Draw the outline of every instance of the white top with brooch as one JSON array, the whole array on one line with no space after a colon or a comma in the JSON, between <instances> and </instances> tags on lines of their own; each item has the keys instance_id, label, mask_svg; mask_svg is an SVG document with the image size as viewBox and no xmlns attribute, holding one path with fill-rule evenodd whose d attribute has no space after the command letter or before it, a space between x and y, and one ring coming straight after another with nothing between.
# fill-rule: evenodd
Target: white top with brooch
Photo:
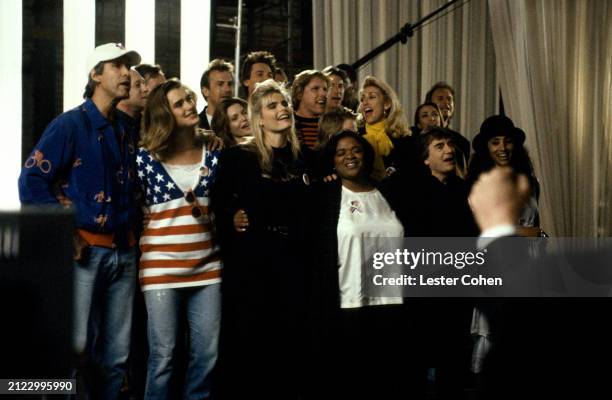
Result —
<instances>
[{"instance_id":1,"label":"white top with brooch","mask_svg":"<svg viewBox=\"0 0 612 400\"><path fill-rule=\"evenodd\" d=\"M183 192L187 192L191 190L196 186L199 180L199 174L198 172L201 165L200 163L190 164L185 165L171 164L162 163L168 174Z\"/></svg>"},{"instance_id":2,"label":"white top with brooch","mask_svg":"<svg viewBox=\"0 0 612 400\"><path fill-rule=\"evenodd\" d=\"M207 154L206 148L203 148L201 162L192 164L169 164L162 162L163 167L171 178L184 193L192 190L197 187L201 176L206 176L208 173L208 169L205 165Z\"/></svg>"},{"instance_id":3,"label":"white top with brooch","mask_svg":"<svg viewBox=\"0 0 612 400\"><path fill-rule=\"evenodd\" d=\"M373 268L370 264L373 253L377 251L384 251L390 247L390 243L394 243L403 237L404 231L402 225L384 197L377 189L367 192L354 192L343 186L341 199L339 219L337 228L339 267L339 284L341 296L341 308L355 308L371 305L402 304L402 299L398 289L398 297L367 297L365 292L364 285L365 274L362 268Z\"/></svg>"},{"instance_id":4,"label":"white top with brooch","mask_svg":"<svg viewBox=\"0 0 612 400\"><path fill-rule=\"evenodd\" d=\"M209 200L208 192L215 179L218 161L218 152L203 151L202 162L194 165L164 165L145 149L140 147L136 158L138 182L141 187L146 206L150 215L150 220L144 228L140 240L141 255L139 265L139 281L143 291L195 287L219 283L221 279L221 263L219 249L214 240L212 215L208 211ZM192 195L187 196L186 191Z\"/></svg>"}]
</instances>

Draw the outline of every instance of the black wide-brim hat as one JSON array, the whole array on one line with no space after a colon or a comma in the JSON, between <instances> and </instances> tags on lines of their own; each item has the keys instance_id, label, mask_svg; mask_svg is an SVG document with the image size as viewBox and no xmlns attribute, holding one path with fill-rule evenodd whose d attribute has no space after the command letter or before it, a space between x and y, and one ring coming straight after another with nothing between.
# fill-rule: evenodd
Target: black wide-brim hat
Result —
<instances>
[{"instance_id":1,"label":"black wide-brim hat","mask_svg":"<svg viewBox=\"0 0 612 400\"><path fill-rule=\"evenodd\" d=\"M498 136L512 136L517 144L523 145L525 139L525 135L524 131L516 127L511 119L503 115L495 115L486 119L481 125L479 133L473 138L472 145L473 149L477 152L483 152L487 147L487 142L492 138Z\"/></svg>"}]
</instances>

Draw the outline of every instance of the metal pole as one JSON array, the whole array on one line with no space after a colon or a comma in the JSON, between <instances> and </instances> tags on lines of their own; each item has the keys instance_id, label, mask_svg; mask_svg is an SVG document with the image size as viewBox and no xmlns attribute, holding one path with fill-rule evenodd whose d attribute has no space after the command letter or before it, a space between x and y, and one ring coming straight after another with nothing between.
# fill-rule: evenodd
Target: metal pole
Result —
<instances>
[{"instance_id":1,"label":"metal pole","mask_svg":"<svg viewBox=\"0 0 612 400\"><path fill-rule=\"evenodd\" d=\"M234 65L235 67L235 97L238 97L239 93L240 83L240 55L241 35L242 13L242 0L238 0L238 12L237 19L235 24L236 30L236 38L235 61Z\"/></svg>"},{"instance_id":2,"label":"metal pole","mask_svg":"<svg viewBox=\"0 0 612 400\"><path fill-rule=\"evenodd\" d=\"M242 13L242 0L238 0L238 13L232 25L228 24L216 24L217 27L231 29L235 31L235 45L234 78L235 80L234 85L235 97L239 97L240 79L240 57L241 35Z\"/></svg>"},{"instance_id":3,"label":"metal pole","mask_svg":"<svg viewBox=\"0 0 612 400\"><path fill-rule=\"evenodd\" d=\"M287 66L293 66L292 58L293 58L292 40L293 32L293 9L292 5L293 1L291 0L287 0L287 12L288 16L287 35ZM289 71L285 72L289 75Z\"/></svg>"},{"instance_id":4,"label":"metal pole","mask_svg":"<svg viewBox=\"0 0 612 400\"><path fill-rule=\"evenodd\" d=\"M398 33L362 57L352 64L352 67L355 71L375 57L399 42L405 44L408 38L413 36L414 30L418 28L425 22L457 2L459 0L450 0L438 9L432 12L414 24L406 23Z\"/></svg>"}]
</instances>

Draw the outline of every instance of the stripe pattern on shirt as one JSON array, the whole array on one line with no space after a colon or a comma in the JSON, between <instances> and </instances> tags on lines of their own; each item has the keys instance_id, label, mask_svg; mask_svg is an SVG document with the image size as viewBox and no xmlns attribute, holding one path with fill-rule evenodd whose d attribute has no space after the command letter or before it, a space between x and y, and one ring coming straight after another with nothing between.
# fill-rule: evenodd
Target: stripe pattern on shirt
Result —
<instances>
[{"instance_id":1,"label":"stripe pattern on shirt","mask_svg":"<svg viewBox=\"0 0 612 400\"><path fill-rule=\"evenodd\" d=\"M295 119L295 123L296 133L300 142L305 145L312 149L314 148L318 140L318 134L319 118L305 118L298 115L294 114Z\"/></svg>"},{"instance_id":2,"label":"stripe pattern on shirt","mask_svg":"<svg viewBox=\"0 0 612 400\"><path fill-rule=\"evenodd\" d=\"M199 182L194 191L197 204L188 202L183 192L172 179L160 162L154 159L145 149L140 148L137 157L137 168L138 178L151 219L141 237L140 243L141 253L139 279L143 291L161 289L201 286L221 282L221 263L219 249L214 240L213 221L214 217L209 212L209 189L215 179L218 157L218 152L207 153L201 171L208 171L201 174ZM196 219L192 214L193 207L198 207L202 215Z\"/></svg>"}]
</instances>

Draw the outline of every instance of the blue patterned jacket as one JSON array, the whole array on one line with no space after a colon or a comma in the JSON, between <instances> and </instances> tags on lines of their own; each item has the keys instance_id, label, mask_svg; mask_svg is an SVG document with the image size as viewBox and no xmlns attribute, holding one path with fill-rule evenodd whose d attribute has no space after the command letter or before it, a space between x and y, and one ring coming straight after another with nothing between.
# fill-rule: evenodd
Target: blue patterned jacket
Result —
<instances>
[{"instance_id":1,"label":"blue patterned jacket","mask_svg":"<svg viewBox=\"0 0 612 400\"><path fill-rule=\"evenodd\" d=\"M60 115L48 125L40 140L24 164L19 179L19 189L20 201L25 205L40 204L59 205L57 194L64 194L73 204L76 217L76 227L95 233L111 233L115 234L117 244L126 244L128 232L133 228L136 214L135 190L136 186L135 157L137 134L118 113L114 113L114 121L110 121L101 114L91 99L87 99L83 104Z\"/></svg>"}]
</instances>

